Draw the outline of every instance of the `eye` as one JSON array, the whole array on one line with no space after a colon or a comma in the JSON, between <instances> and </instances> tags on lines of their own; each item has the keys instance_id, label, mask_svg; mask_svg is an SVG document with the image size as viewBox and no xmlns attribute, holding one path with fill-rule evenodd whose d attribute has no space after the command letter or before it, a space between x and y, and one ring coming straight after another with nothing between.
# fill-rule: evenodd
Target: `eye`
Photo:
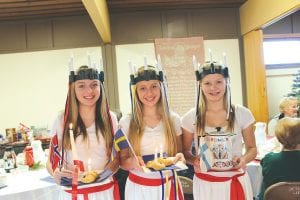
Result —
<instances>
[{"instance_id":1,"label":"eye","mask_svg":"<svg viewBox=\"0 0 300 200\"><path fill-rule=\"evenodd\" d=\"M100 85L96 82L92 84L92 88L96 88Z\"/></svg>"},{"instance_id":2,"label":"eye","mask_svg":"<svg viewBox=\"0 0 300 200\"><path fill-rule=\"evenodd\" d=\"M158 88L160 86L157 84L153 84L152 87L154 89Z\"/></svg>"},{"instance_id":3,"label":"eye","mask_svg":"<svg viewBox=\"0 0 300 200\"><path fill-rule=\"evenodd\" d=\"M144 87L139 87L138 90L141 91L145 91L146 88Z\"/></svg>"},{"instance_id":4,"label":"eye","mask_svg":"<svg viewBox=\"0 0 300 200\"><path fill-rule=\"evenodd\" d=\"M81 89L85 87L85 85L83 84L78 84L77 87Z\"/></svg>"}]
</instances>

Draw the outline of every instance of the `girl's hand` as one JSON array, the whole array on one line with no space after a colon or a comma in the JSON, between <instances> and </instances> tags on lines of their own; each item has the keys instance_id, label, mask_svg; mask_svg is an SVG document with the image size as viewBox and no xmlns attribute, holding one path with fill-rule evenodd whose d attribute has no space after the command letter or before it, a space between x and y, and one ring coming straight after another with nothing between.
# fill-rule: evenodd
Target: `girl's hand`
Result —
<instances>
[{"instance_id":1,"label":"girl's hand","mask_svg":"<svg viewBox=\"0 0 300 200\"><path fill-rule=\"evenodd\" d=\"M200 173L201 171L200 164L200 160L197 156L197 159L196 157L193 163L195 173Z\"/></svg>"},{"instance_id":2,"label":"girl's hand","mask_svg":"<svg viewBox=\"0 0 300 200\"><path fill-rule=\"evenodd\" d=\"M142 168L142 166L146 165L145 164L141 156L137 156L137 160L136 158L132 156L131 158L130 156L130 162L132 163L131 168L131 170L138 170L143 171Z\"/></svg>"},{"instance_id":3,"label":"girl's hand","mask_svg":"<svg viewBox=\"0 0 300 200\"><path fill-rule=\"evenodd\" d=\"M63 177L72 178L72 174L73 172L69 170L56 168L54 172L53 171L53 176L55 183L59 184L60 186L61 182L61 178Z\"/></svg>"},{"instance_id":4,"label":"girl's hand","mask_svg":"<svg viewBox=\"0 0 300 200\"><path fill-rule=\"evenodd\" d=\"M178 153L175 155L175 159L173 161L174 164L179 161L181 161L185 163L186 163L185 157L184 157L183 153Z\"/></svg>"},{"instance_id":5,"label":"girl's hand","mask_svg":"<svg viewBox=\"0 0 300 200\"><path fill-rule=\"evenodd\" d=\"M233 162L233 169L238 169L242 168L244 171L246 168L246 162L244 158L242 157L234 156L232 160Z\"/></svg>"}]
</instances>

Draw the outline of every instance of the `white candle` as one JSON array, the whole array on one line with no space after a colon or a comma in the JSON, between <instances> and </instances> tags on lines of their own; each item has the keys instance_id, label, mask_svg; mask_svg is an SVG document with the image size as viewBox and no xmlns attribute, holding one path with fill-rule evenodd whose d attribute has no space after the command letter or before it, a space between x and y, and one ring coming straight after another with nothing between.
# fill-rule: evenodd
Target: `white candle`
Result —
<instances>
[{"instance_id":1,"label":"white candle","mask_svg":"<svg viewBox=\"0 0 300 200\"><path fill-rule=\"evenodd\" d=\"M158 160L157 159L157 154L158 150L156 146L154 156L154 161Z\"/></svg>"},{"instance_id":2,"label":"white candle","mask_svg":"<svg viewBox=\"0 0 300 200\"><path fill-rule=\"evenodd\" d=\"M158 56L157 60L158 58L157 62L157 66L159 71L162 71L162 67L160 55L158 55Z\"/></svg>"},{"instance_id":3,"label":"white candle","mask_svg":"<svg viewBox=\"0 0 300 200\"><path fill-rule=\"evenodd\" d=\"M198 69L198 65L195 55L193 55L193 61L192 59L193 63L194 69L196 72Z\"/></svg>"},{"instance_id":4,"label":"white candle","mask_svg":"<svg viewBox=\"0 0 300 200\"><path fill-rule=\"evenodd\" d=\"M160 157L163 158L163 145L161 143L160 148Z\"/></svg>"},{"instance_id":5,"label":"white candle","mask_svg":"<svg viewBox=\"0 0 300 200\"><path fill-rule=\"evenodd\" d=\"M87 165L88 171L91 171L91 158L89 158L88 161L88 167Z\"/></svg>"},{"instance_id":6,"label":"white candle","mask_svg":"<svg viewBox=\"0 0 300 200\"><path fill-rule=\"evenodd\" d=\"M133 74L132 64L130 60L128 60L128 64L129 72L130 75L134 75Z\"/></svg>"},{"instance_id":7,"label":"white candle","mask_svg":"<svg viewBox=\"0 0 300 200\"><path fill-rule=\"evenodd\" d=\"M226 54L224 51L223 54L224 66L227 67L227 63Z\"/></svg>"},{"instance_id":8,"label":"white candle","mask_svg":"<svg viewBox=\"0 0 300 200\"><path fill-rule=\"evenodd\" d=\"M74 56L75 55L71 54L69 62L69 71L74 71Z\"/></svg>"},{"instance_id":9,"label":"white candle","mask_svg":"<svg viewBox=\"0 0 300 200\"><path fill-rule=\"evenodd\" d=\"M212 59L212 52L210 48L209 50L210 62L214 61Z\"/></svg>"},{"instance_id":10,"label":"white candle","mask_svg":"<svg viewBox=\"0 0 300 200\"><path fill-rule=\"evenodd\" d=\"M78 160L77 151L74 138L74 134L72 128L72 123L70 123L69 126L70 130L69 128L70 140L72 150L72 154L73 160Z\"/></svg>"},{"instance_id":11,"label":"white candle","mask_svg":"<svg viewBox=\"0 0 300 200\"><path fill-rule=\"evenodd\" d=\"M100 71L99 72L103 71L104 67L103 69L103 61L101 57L100 59L100 64L99 69Z\"/></svg>"},{"instance_id":12,"label":"white candle","mask_svg":"<svg viewBox=\"0 0 300 200\"><path fill-rule=\"evenodd\" d=\"M88 67L92 67L91 65L92 61L91 63L91 57L89 52L87 52L88 62Z\"/></svg>"},{"instance_id":13,"label":"white candle","mask_svg":"<svg viewBox=\"0 0 300 200\"><path fill-rule=\"evenodd\" d=\"M144 70L147 70L148 67L147 62L147 58L145 54L144 59Z\"/></svg>"}]
</instances>

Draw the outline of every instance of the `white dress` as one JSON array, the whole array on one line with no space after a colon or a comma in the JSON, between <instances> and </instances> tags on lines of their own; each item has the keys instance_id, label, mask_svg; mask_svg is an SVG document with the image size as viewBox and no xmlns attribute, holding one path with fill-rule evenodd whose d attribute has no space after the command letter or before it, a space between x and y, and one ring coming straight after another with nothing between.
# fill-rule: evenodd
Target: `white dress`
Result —
<instances>
[{"instance_id":1,"label":"white dress","mask_svg":"<svg viewBox=\"0 0 300 200\"><path fill-rule=\"evenodd\" d=\"M230 188L232 180L228 180L224 182L216 182L204 180L199 178L195 175L193 179L193 190L194 200L201 200L205 199L214 200L230 200ZM242 156L242 130L246 128L255 121L255 120L251 112L246 108L240 105L235 105L235 120L233 133L236 134L232 138L232 156ZM182 123L182 127L191 133L195 133L195 109L191 109L181 119ZM242 186L245 194L245 199L249 200L253 200L253 194L250 180L246 172L243 176L237 177ZM200 172L203 174L211 175L215 177L232 177L238 174L240 174L243 172L229 171L225 171L221 172ZM205 131L208 133L215 132L217 128L211 127L205 127ZM222 130L225 131L227 127L222 127Z\"/></svg>"},{"instance_id":2,"label":"white dress","mask_svg":"<svg viewBox=\"0 0 300 200\"><path fill-rule=\"evenodd\" d=\"M162 194L161 175L164 179L168 178L169 182L164 184L164 190L171 187L170 182L172 178L172 174L171 170L163 170L162 175L158 172L144 173L140 171L134 170L130 170L129 177L126 182L125 191L125 200L157 200L162 199ZM155 153L155 149L159 149L161 145L165 144L165 140L163 130L163 125L161 121L155 128L145 127L144 133L141 142L141 156L153 154ZM170 112L171 116L174 121L175 129L177 137L182 134L181 127L180 118L176 113ZM119 125L122 130L124 134L128 135L128 130L130 122L130 116L125 116L120 120ZM151 186L146 183L146 179L157 179L158 184L153 184L156 186ZM182 191L181 186L178 179L177 181L181 191ZM139 184L136 180L141 178L142 180ZM135 177L135 181L131 181L134 179L131 177ZM164 148L162 152L166 152Z\"/></svg>"},{"instance_id":3,"label":"white dress","mask_svg":"<svg viewBox=\"0 0 300 200\"><path fill-rule=\"evenodd\" d=\"M83 135L78 136L75 140L75 144L77 149L78 158L83 162L85 170L89 169L88 168L88 160L90 160L89 166L91 170L103 170L108 162L110 157L107 156L106 143L102 135L103 134L99 134L99 142L97 141L95 124L94 124L87 128L88 139L85 143L83 140ZM112 176L108 178L100 183L89 184L89 185L78 186L78 189L89 188L96 186L103 185L108 186L112 185L109 188L99 192L93 192L88 194L88 200L114 200L113 193L113 181ZM56 120L51 131L53 135L57 134L58 142L61 146L62 141L63 121L63 117L61 114ZM63 186L61 191L60 189L59 200L71 200L72 198L71 193L65 191L70 191L71 187L68 188ZM73 162L71 150L65 151L64 160L71 164ZM111 113L113 128L115 131L117 128L117 119L115 115ZM83 194L78 194L77 199L81 200L85 199Z\"/></svg>"}]
</instances>

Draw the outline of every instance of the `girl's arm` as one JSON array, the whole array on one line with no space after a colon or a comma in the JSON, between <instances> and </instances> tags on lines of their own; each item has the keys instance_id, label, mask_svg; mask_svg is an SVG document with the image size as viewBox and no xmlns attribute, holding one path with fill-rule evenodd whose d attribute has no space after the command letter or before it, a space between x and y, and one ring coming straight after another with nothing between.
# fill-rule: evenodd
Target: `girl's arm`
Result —
<instances>
[{"instance_id":1,"label":"girl's arm","mask_svg":"<svg viewBox=\"0 0 300 200\"><path fill-rule=\"evenodd\" d=\"M250 161L254 160L257 155L257 150L254 133L254 124L251 124L246 128L242 130L243 139L245 144L245 154L240 157L234 157L233 160L235 166L233 167L236 168L245 168L247 163L252 162Z\"/></svg>"},{"instance_id":2,"label":"girl's arm","mask_svg":"<svg viewBox=\"0 0 300 200\"><path fill-rule=\"evenodd\" d=\"M191 150L193 138L194 134L189 132L185 129L183 127L182 133L183 131L183 142L182 140L183 146L183 153L188 164L194 165L195 161L199 161L199 159L195 156L192 154Z\"/></svg>"}]
</instances>

